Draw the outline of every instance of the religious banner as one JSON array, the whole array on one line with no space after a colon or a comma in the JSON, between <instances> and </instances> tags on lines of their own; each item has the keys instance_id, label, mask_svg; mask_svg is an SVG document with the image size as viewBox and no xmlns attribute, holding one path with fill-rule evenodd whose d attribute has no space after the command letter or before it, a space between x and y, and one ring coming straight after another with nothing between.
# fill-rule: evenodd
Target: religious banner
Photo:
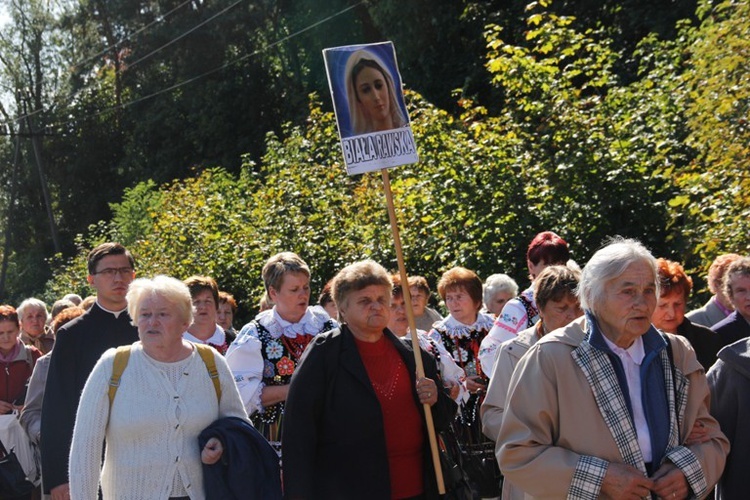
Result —
<instances>
[{"instance_id":1,"label":"religious banner","mask_svg":"<svg viewBox=\"0 0 750 500\"><path fill-rule=\"evenodd\" d=\"M418 162L418 155L404 100L394 46L390 41L381 43L330 48L323 51L327 74L332 96L347 173L353 175Z\"/></svg>"}]
</instances>

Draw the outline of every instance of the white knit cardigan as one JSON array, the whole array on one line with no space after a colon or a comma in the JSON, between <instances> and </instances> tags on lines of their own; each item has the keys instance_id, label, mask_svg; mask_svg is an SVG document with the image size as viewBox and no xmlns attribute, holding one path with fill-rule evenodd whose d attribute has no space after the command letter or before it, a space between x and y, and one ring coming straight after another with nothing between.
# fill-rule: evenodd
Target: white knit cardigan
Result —
<instances>
[{"instance_id":1,"label":"white knit cardigan","mask_svg":"<svg viewBox=\"0 0 750 500\"><path fill-rule=\"evenodd\" d=\"M100 481L104 499L168 499L175 473L179 474L191 500L205 499L198 439L200 432L218 418L232 416L247 418L232 375L223 357L215 352L216 364L221 384L222 394L220 405L205 365L195 349L176 388L167 380L166 375L147 359L140 342L135 342L110 413L108 395L109 381L112 373L115 349L110 349L103 354L86 382L79 404L71 447L69 471L71 498L75 500L96 500ZM101 464L101 450L106 439L106 447L103 468Z\"/></svg>"}]
</instances>

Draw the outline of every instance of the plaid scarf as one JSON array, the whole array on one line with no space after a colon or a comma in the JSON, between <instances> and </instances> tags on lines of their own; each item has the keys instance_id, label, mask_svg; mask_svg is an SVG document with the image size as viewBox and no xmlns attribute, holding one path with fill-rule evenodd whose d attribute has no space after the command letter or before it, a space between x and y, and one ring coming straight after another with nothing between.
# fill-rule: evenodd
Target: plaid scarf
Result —
<instances>
[{"instance_id":1,"label":"plaid scarf","mask_svg":"<svg viewBox=\"0 0 750 500\"><path fill-rule=\"evenodd\" d=\"M668 337L662 335L652 326L643 337L646 354L641 369L643 400L652 443L653 469L657 470L666 458L683 471L696 497L701 498L707 491L706 480L696 456L687 448L680 446L680 429L684 424L684 416L688 397L689 381L672 361ZM624 463L628 464L647 474L646 466L638 443L632 415L632 409L623 368L619 358L608 348L594 316L587 311L586 322L588 326L587 337L571 354L589 382L598 407L616 443ZM582 457L568 492L570 498L596 498L603 474L606 470L606 463L595 457Z\"/></svg>"},{"instance_id":2,"label":"plaid scarf","mask_svg":"<svg viewBox=\"0 0 750 500\"><path fill-rule=\"evenodd\" d=\"M645 465L637 439L628 387L621 361L607 346L595 318L587 312L588 337L571 353L590 384L600 411L616 442L624 462L646 473ZM641 366L641 372L643 403L652 443L653 463L655 467L659 465L667 449L677 445L679 438L673 375L665 341L653 327L644 336L644 347L646 355Z\"/></svg>"}]
</instances>

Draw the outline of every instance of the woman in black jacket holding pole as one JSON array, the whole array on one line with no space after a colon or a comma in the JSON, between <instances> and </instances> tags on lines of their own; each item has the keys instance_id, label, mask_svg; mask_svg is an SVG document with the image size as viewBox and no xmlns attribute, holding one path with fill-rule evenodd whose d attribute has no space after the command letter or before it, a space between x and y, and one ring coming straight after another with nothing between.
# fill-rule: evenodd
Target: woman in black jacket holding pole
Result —
<instances>
[{"instance_id":1,"label":"woman in black jacket holding pole","mask_svg":"<svg viewBox=\"0 0 750 500\"><path fill-rule=\"evenodd\" d=\"M292 380L284 418L283 443L285 495L289 498L424 498L437 498L437 489L423 410L424 403L430 405L437 430L446 429L455 413L455 405L446 393L438 376L434 358L422 350L425 378L417 379L412 347L387 329L390 314L391 280L384 268L371 260L346 266L334 279L333 293L343 327L316 337L309 347Z\"/></svg>"}]
</instances>

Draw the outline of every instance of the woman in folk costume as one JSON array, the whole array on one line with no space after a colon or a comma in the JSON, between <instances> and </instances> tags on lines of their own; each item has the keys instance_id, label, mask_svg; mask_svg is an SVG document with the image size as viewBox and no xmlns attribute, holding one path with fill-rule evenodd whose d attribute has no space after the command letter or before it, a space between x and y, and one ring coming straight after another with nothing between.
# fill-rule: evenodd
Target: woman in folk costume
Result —
<instances>
[{"instance_id":1,"label":"woman in folk costume","mask_svg":"<svg viewBox=\"0 0 750 500\"><path fill-rule=\"evenodd\" d=\"M290 252L282 252L270 258L263 267L262 275L267 294L274 305L272 309L261 312L256 318L243 327L236 339L227 352L227 361L234 374L245 407L256 427L279 452L281 441L281 424L290 381L302 354L310 341L318 334L335 328L338 324L324 312L309 306L310 290L310 269L300 257Z\"/></svg>"},{"instance_id":2,"label":"woman in folk costume","mask_svg":"<svg viewBox=\"0 0 750 500\"><path fill-rule=\"evenodd\" d=\"M465 374L455 361L450 353L445 349L441 343L428 336L427 332L417 329L418 339L421 348L435 357L442 380L452 399L458 402L463 400L467 397L464 385ZM399 274L392 274L391 279L393 284L391 304L391 316L387 327L398 337L409 341L411 340L403 290Z\"/></svg>"},{"instance_id":3,"label":"woman in folk costume","mask_svg":"<svg viewBox=\"0 0 750 500\"><path fill-rule=\"evenodd\" d=\"M464 467L472 483L472 486L481 497L495 497L500 495L500 474L493 456L494 443L482 434L479 411L489 380L491 365L485 370L479 357L481 342L493 326L493 318L489 315L479 312L483 303L483 283L473 271L460 267L456 267L444 273L438 283L438 292L444 301L450 314L447 318L435 324L429 336L443 345L466 375L464 382L467 393L461 404L454 426L456 436L464 452Z\"/></svg>"},{"instance_id":4,"label":"woman in folk costume","mask_svg":"<svg viewBox=\"0 0 750 500\"><path fill-rule=\"evenodd\" d=\"M183 281L191 293L193 308L193 322L185 333L185 339L191 342L205 344L210 346L217 350L220 354L225 355L235 336L221 326L218 321L219 300L219 291L217 283L213 278L205 276L192 276Z\"/></svg>"},{"instance_id":5,"label":"woman in folk costume","mask_svg":"<svg viewBox=\"0 0 750 500\"><path fill-rule=\"evenodd\" d=\"M536 235L529 244L526 254L527 266L529 270L529 277L532 283L527 289L521 292L518 296L507 301L496 318L493 326L484 340L481 349L480 358L494 360L497 348L503 343L514 338L522 331L535 325L539 320L539 310L533 295L533 283L541 272L547 267L554 265L564 265L577 266L570 260L570 251L567 242L553 231L545 231Z\"/></svg>"}]
</instances>

